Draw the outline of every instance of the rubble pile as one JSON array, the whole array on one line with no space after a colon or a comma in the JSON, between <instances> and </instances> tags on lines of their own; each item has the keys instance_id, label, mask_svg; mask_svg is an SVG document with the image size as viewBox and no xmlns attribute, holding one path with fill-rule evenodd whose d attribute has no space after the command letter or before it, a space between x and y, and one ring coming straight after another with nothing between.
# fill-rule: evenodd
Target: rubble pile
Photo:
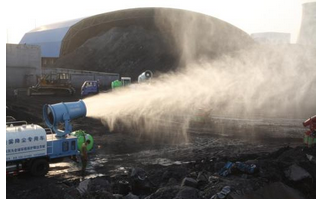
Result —
<instances>
[{"instance_id":1,"label":"rubble pile","mask_svg":"<svg viewBox=\"0 0 321 199\"><path fill-rule=\"evenodd\" d=\"M206 159L198 159L192 162L186 164L165 166L157 165L142 165L142 167L131 168L122 174L115 174L111 173L109 176L93 178L82 181L78 185L70 187L70 191L65 193L64 198L111 198L134 199L223 199L249 199L254 198L258 199L273 198L291 199L312 198L316 198L316 161L315 163L316 152L315 148L309 148L300 146L295 148L288 147L284 147L272 153L250 154L246 154L235 157L214 157Z\"/></svg>"}]
</instances>

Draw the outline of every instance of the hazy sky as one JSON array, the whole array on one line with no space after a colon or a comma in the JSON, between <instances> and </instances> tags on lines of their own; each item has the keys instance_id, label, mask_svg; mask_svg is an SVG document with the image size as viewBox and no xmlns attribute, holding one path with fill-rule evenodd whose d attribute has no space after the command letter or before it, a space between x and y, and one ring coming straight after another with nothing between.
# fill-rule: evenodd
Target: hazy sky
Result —
<instances>
[{"instance_id":1,"label":"hazy sky","mask_svg":"<svg viewBox=\"0 0 321 199\"><path fill-rule=\"evenodd\" d=\"M7 36L6 43L19 43L24 34L34 28L39 26L98 14L110 11L138 7L169 7L190 10L210 15L228 22L240 28L248 33L263 32L270 31L291 33L291 41L295 42L297 37L301 22L302 3L309 2L311 0L206 0L189 1L173 0L125 0L103 1L95 0L85 1L67 0L63 1L59 0L49 1L32 0L24 1L13 0L5 2L5 16Z\"/></svg>"}]
</instances>

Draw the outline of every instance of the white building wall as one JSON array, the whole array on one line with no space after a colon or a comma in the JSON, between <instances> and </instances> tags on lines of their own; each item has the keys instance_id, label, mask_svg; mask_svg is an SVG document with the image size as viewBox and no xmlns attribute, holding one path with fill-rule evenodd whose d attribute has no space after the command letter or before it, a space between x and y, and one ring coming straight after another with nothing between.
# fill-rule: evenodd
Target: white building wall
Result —
<instances>
[{"instance_id":1,"label":"white building wall","mask_svg":"<svg viewBox=\"0 0 321 199\"><path fill-rule=\"evenodd\" d=\"M37 80L37 76L41 75L41 51L39 46L31 45L7 44L6 45L6 83L7 88L25 88L36 84Z\"/></svg>"},{"instance_id":2,"label":"white building wall","mask_svg":"<svg viewBox=\"0 0 321 199\"><path fill-rule=\"evenodd\" d=\"M40 46L33 45L15 44L6 44L6 63L7 67L22 67L27 66L25 67L30 67L41 70L41 51Z\"/></svg>"}]
</instances>

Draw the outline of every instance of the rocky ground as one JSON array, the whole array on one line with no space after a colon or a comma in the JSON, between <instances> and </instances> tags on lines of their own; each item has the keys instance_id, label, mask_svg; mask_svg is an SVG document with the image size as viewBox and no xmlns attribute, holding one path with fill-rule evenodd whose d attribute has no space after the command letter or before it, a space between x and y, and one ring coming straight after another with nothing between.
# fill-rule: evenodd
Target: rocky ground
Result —
<instances>
[{"instance_id":1,"label":"rocky ground","mask_svg":"<svg viewBox=\"0 0 321 199\"><path fill-rule=\"evenodd\" d=\"M190 128L188 134L190 140L186 143L175 144L164 141L160 142L156 140L152 141L146 137L139 137L135 134L128 132L110 132L100 121L89 118L84 118L73 121L74 129L84 129L93 136L95 141L95 150L90 156L90 161L85 179L80 177L80 164L66 159L63 163L51 164L49 173L43 177L34 177L27 173L12 177L7 177L6 190L7 198L121 198L132 199L136 198L157 199L195 199L234 198L238 199L253 198L316 198L316 153L315 148L307 148L302 143L302 136L304 131L301 120L276 118L254 119L224 118L217 116L213 116L210 121L225 130L213 131L210 125L195 124ZM7 97L7 115L12 115L18 119L43 125L41 111L43 103L57 103L63 101L76 101L78 97L53 97L37 96L29 97L22 95L16 99ZM256 165L253 171L238 168L236 162L241 162L247 165ZM235 165L229 169L226 176L220 175L229 161Z\"/></svg>"}]
</instances>

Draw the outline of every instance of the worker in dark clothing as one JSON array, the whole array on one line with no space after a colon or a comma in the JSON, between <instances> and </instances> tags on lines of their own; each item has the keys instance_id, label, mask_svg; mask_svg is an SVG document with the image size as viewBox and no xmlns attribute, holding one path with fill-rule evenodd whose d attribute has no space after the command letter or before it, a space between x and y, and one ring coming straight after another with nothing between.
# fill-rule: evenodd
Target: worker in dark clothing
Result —
<instances>
[{"instance_id":1,"label":"worker in dark clothing","mask_svg":"<svg viewBox=\"0 0 321 199\"><path fill-rule=\"evenodd\" d=\"M85 172L87 164L88 158L87 149L87 145L91 144L90 143L90 140L86 140L82 145L81 149L81 153L82 169L82 176L85 176Z\"/></svg>"}]
</instances>

